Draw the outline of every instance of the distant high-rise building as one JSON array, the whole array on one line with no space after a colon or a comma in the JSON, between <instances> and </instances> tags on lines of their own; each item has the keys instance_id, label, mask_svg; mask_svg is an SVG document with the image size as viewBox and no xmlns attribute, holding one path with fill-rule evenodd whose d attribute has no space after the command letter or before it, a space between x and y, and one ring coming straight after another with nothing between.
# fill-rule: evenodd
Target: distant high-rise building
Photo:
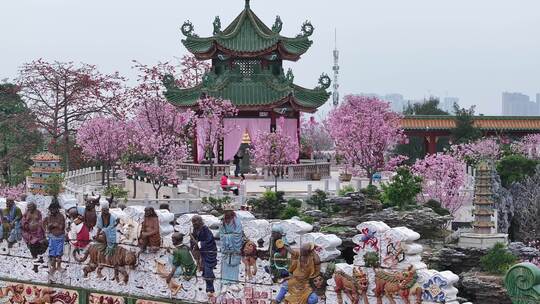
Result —
<instances>
[{"instance_id":1,"label":"distant high-rise building","mask_svg":"<svg viewBox=\"0 0 540 304\"><path fill-rule=\"evenodd\" d=\"M536 95L537 102L531 101L529 96L518 92L502 92L502 115L511 116L535 116L540 114L538 101L540 93Z\"/></svg>"},{"instance_id":2,"label":"distant high-rise building","mask_svg":"<svg viewBox=\"0 0 540 304\"><path fill-rule=\"evenodd\" d=\"M457 97L445 97L440 103L439 107L443 110L451 114L454 112L454 104L459 104L459 100L461 100Z\"/></svg>"}]
</instances>

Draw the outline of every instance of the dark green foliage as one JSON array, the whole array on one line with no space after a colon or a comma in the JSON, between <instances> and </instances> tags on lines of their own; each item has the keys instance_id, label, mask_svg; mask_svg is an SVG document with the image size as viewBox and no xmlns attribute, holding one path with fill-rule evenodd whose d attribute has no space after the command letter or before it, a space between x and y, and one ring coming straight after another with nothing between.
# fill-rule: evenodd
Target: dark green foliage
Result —
<instances>
[{"instance_id":1,"label":"dark green foliage","mask_svg":"<svg viewBox=\"0 0 540 304\"><path fill-rule=\"evenodd\" d=\"M232 203L232 198L229 196L225 196L220 198L210 197L203 197L202 200L202 204L205 205L209 205L215 210L221 213L223 213L223 205Z\"/></svg>"},{"instance_id":2,"label":"dark green foliage","mask_svg":"<svg viewBox=\"0 0 540 304\"><path fill-rule=\"evenodd\" d=\"M480 263L483 270L490 273L497 274L503 274L513 265L518 262L518 258L511 253L507 250L505 245L501 243L496 243L487 253L487 254L480 258Z\"/></svg>"},{"instance_id":3,"label":"dark green foliage","mask_svg":"<svg viewBox=\"0 0 540 304\"><path fill-rule=\"evenodd\" d=\"M312 224L316 221L315 220L312 216L302 214L298 217L303 221L307 223Z\"/></svg>"},{"instance_id":4,"label":"dark green foliage","mask_svg":"<svg viewBox=\"0 0 540 304\"><path fill-rule=\"evenodd\" d=\"M298 216L300 215L300 211L299 209L289 205L290 206L285 207L285 208L281 213L279 218L283 220L290 219L293 217Z\"/></svg>"},{"instance_id":5,"label":"dark green foliage","mask_svg":"<svg viewBox=\"0 0 540 304\"><path fill-rule=\"evenodd\" d=\"M54 197L58 197L58 196L62 190L62 188L64 180L63 176L58 174L55 174L51 175L46 179L47 183L46 192L47 194Z\"/></svg>"},{"instance_id":6,"label":"dark green foliage","mask_svg":"<svg viewBox=\"0 0 540 304\"><path fill-rule=\"evenodd\" d=\"M352 193L356 191L354 187L353 186L349 184L342 187L338 192L338 196L340 196L342 197L349 193Z\"/></svg>"},{"instance_id":7,"label":"dark green foliage","mask_svg":"<svg viewBox=\"0 0 540 304\"><path fill-rule=\"evenodd\" d=\"M26 172L32 163L30 157L38 152L41 148L43 139L41 134L38 129L35 116L27 107L17 92L18 88L14 84L0 83L0 183L15 185L24 181Z\"/></svg>"},{"instance_id":8,"label":"dark green foliage","mask_svg":"<svg viewBox=\"0 0 540 304\"><path fill-rule=\"evenodd\" d=\"M381 199L381 193L379 189L375 186L373 185L369 185L365 188L363 190L362 188L360 192L370 199L379 200Z\"/></svg>"},{"instance_id":9,"label":"dark green foliage","mask_svg":"<svg viewBox=\"0 0 540 304\"><path fill-rule=\"evenodd\" d=\"M299 209L302 207L302 201L298 199L292 198L287 201L288 206Z\"/></svg>"},{"instance_id":10,"label":"dark green foliage","mask_svg":"<svg viewBox=\"0 0 540 304\"><path fill-rule=\"evenodd\" d=\"M125 189L121 187L116 185L112 185L112 186L107 187L104 192L104 195L108 196L112 196L111 195L116 199L121 199L119 198L126 199L127 199L128 193L129 192Z\"/></svg>"},{"instance_id":11,"label":"dark green foliage","mask_svg":"<svg viewBox=\"0 0 540 304\"><path fill-rule=\"evenodd\" d=\"M408 104L405 108L403 112L406 115L449 115L449 113L439 108L439 104L440 102L438 98L432 96L428 100L424 100L424 101L420 103Z\"/></svg>"},{"instance_id":12,"label":"dark green foliage","mask_svg":"<svg viewBox=\"0 0 540 304\"><path fill-rule=\"evenodd\" d=\"M306 201L306 203L314 207L319 210L323 211L327 211L328 208L327 203L327 193L321 190L317 189L313 195L309 198Z\"/></svg>"},{"instance_id":13,"label":"dark green foliage","mask_svg":"<svg viewBox=\"0 0 540 304\"><path fill-rule=\"evenodd\" d=\"M376 252L367 252L364 256L364 262L366 267L369 267L376 268L380 267L380 258L378 253Z\"/></svg>"},{"instance_id":14,"label":"dark green foliage","mask_svg":"<svg viewBox=\"0 0 540 304\"><path fill-rule=\"evenodd\" d=\"M248 205L252 206L255 213L261 214L264 218L271 219L277 219L281 214L285 208L285 204L286 202L284 198L284 192L280 191L276 192L270 191L266 191L261 197L248 200Z\"/></svg>"},{"instance_id":15,"label":"dark green foliage","mask_svg":"<svg viewBox=\"0 0 540 304\"><path fill-rule=\"evenodd\" d=\"M392 206L396 206L400 209L404 209L408 206L416 205L416 196L422 191L422 178L414 175L412 173L408 167L402 166L397 169L397 174L393 176L389 184L382 184L383 191L382 196L383 202Z\"/></svg>"},{"instance_id":16,"label":"dark green foliage","mask_svg":"<svg viewBox=\"0 0 540 304\"><path fill-rule=\"evenodd\" d=\"M441 206L440 202L439 202L435 200L431 199L424 204L425 206L430 208L437 214L442 216L449 215L451 214L449 210L446 209Z\"/></svg>"},{"instance_id":17,"label":"dark green foliage","mask_svg":"<svg viewBox=\"0 0 540 304\"><path fill-rule=\"evenodd\" d=\"M452 135L455 143L466 143L471 142L478 139L482 137L482 133L480 129L474 127L473 122L474 124L475 107L473 106L468 109L464 108L460 108L457 104L454 104L454 108L455 116L456 127L452 131Z\"/></svg>"},{"instance_id":18,"label":"dark green foliage","mask_svg":"<svg viewBox=\"0 0 540 304\"><path fill-rule=\"evenodd\" d=\"M498 162L496 167L502 183L504 187L509 187L512 183L521 181L528 176L532 176L535 172L536 166L540 162L533 160L531 160L521 155L510 155L503 158Z\"/></svg>"}]
</instances>

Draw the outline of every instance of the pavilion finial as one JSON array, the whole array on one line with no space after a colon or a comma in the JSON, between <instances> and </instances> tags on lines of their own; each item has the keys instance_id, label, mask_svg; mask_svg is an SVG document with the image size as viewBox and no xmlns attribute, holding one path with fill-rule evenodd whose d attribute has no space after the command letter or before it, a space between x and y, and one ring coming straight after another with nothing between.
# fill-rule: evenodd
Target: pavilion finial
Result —
<instances>
[{"instance_id":1,"label":"pavilion finial","mask_svg":"<svg viewBox=\"0 0 540 304\"><path fill-rule=\"evenodd\" d=\"M245 8L248 9L250 8L250 0L245 0Z\"/></svg>"}]
</instances>

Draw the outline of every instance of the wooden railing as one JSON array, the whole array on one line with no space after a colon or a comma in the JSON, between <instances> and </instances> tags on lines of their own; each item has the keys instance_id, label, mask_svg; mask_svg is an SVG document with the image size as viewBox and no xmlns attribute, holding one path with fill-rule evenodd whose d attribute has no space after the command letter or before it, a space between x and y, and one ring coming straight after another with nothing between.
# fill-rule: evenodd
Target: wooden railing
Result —
<instances>
[{"instance_id":1,"label":"wooden railing","mask_svg":"<svg viewBox=\"0 0 540 304\"><path fill-rule=\"evenodd\" d=\"M218 179L225 173L230 174L231 165L223 164L212 164L214 165L206 164L194 164L184 163L179 166L178 175L183 179L187 178L196 179L210 180L214 179Z\"/></svg>"},{"instance_id":2,"label":"wooden railing","mask_svg":"<svg viewBox=\"0 0 540 304\"><path fill-rule=\"evenodd\" d=\"M288 180L292 181L305 180L310 180L314 174L319 174L321 178L330 178L330 170L331 164L327 162L325 163L313 163L295 164L282 166L277 168L279 180ZM265 167L263 170L263 175L265 180L274 180L274 173L271 167Z\"/></svg>"}]
</instances>

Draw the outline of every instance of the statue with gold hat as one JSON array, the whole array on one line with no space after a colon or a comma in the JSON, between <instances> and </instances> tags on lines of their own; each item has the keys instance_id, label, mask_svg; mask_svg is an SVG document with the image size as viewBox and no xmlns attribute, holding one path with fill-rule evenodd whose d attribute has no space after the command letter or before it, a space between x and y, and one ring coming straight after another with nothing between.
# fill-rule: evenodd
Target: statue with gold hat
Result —
<instances>
[{"instance_id":1,"label":"statue with gold hat","mask_svg":"<svg viewBox=\"0 0 540 304\"><path fill-rule=\"evenodd\" d=\"M291 257L291 264L289 268L290 277L283 283L280 291L273 303L281 303L282 301L287 304L313 304L318 303L318 296L313 290L310 283L312 279L313 279L320 275L320 260L315 250L315 245L312 243L308 243L301 245L300 249L293 249L286 245L286 247Z\"/></svg>"}]
</instances>

